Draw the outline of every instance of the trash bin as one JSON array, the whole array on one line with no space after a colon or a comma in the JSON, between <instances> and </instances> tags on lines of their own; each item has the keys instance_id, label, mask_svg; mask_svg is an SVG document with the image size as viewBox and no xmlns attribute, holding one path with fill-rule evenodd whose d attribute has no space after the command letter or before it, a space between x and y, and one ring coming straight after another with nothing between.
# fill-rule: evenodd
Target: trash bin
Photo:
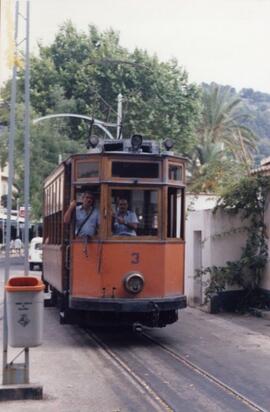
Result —
<instances>
[{"instance_id":1,"label":"trash bin","mask_svg":"<svg viewBox=\"0 0 270 412\"><path fill-rule=\"evenodd\" d=\"M44 284L39 278L31 276L21 276L19 277L11 277L5 287L6 292L7 312L8 338L9 345L13 347L34 347L42 344L43 327L44 295Z\"/></svg>"}]
</instances>

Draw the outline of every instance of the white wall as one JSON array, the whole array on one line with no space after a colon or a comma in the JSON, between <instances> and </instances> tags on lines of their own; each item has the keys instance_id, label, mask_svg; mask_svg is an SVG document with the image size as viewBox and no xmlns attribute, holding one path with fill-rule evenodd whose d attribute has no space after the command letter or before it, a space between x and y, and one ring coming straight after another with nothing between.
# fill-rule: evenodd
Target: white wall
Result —
<instances>
[{"instance_id":1,"label":"white wall","mask_svg":"<svg viewBox=\"0 0 270 412\"><path fill-rule=\"evenodd\" d=\"M225 265L227 261L239 260L242 251L241 248L245 245L246 233L243 228L244 224L241 220L239 216L231 216L220 210L214 215L212 209L189 212L186 223L186 250L185 273L185 292L188 298L189 305L203 303L204 299L203 292L203 286L200 279L195 279L196 269L204 268L215 265L220 266Z\"/></svg>"},{"instance_id":2,"label":"white wall","mask_svg":"<svg viewBox=\"0 0 270 412\"><path fill-rule=\"evenodd\" d=\"M270 203L268 199L268 204L265 213L264 222L265 220L267 234L268 238L268 251L269 255L267 264L263 275L262 288L268 290L270 290Z\"/></svg>"},{"instance_id":3,"label":"white wall","mask_svg":"<svg viewBox=\"0 0 270 412\"><path fill-rule=\"evenodd\" d=\"M204 268L215 265L220 266L225 265L227 261L234 261L239 259L242 251L241 248L245 246L246 234L243 229L247 222L242 222L240 216L231 216L220 210L215 214L212 213L217 201L217 197L212 195L197 195L187 194L186 243L185 278L185 292L191 305L195 303L200 304L204 300L203 291L203 286L199 279L195 279L196 269ZM263 276L261 287L270 291L270 198L265 213L265 221L267 229L269 257Z\"/></svg>"},{"instance_id":4,"label":"white wall","mask_svg":"<svg viewBox=\"0 0 270 412\"><path fill-rule=\"evenodd\" d=\"M211 194L198 194L196 195L191 193L187 193L186 198L186 208L188 213L191 211L200 210L211 209L215 207L218 199L219 197L215 195Z\"/></svg>"}]
</instances>

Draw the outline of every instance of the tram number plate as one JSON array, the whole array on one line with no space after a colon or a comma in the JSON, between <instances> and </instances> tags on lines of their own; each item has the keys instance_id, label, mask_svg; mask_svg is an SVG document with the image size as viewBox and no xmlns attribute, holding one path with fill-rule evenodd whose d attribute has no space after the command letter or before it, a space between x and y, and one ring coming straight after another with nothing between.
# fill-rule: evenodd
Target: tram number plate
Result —
<instances>
[{"instance_id":1,"label":"tram number plate","mask_svg":"<svg viewBox=\"0 0 270 412\"><path fill-rule=\"evenodd\" d=\"M140 254L138 252L135 252L131 253L131 255L132 259L131 257L131 263L134 264L138 264L140 261Z\"/></svg>"}]
</instances>

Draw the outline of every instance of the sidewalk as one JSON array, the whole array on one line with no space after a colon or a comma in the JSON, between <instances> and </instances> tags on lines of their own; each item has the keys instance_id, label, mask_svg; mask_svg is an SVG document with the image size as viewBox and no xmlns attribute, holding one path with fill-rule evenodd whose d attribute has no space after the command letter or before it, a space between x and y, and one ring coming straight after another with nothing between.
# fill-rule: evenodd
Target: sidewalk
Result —
<instances>
[{"instance_id":1,"label":"sidewalk","mask_svg":"<svg viewBox=\"0 0 270 412\"><path fill-rule=\"evenodd\" d=\"M42 346L30 349L30 383L43 385L43 400L8 401L0 403L0 410L7 412L46 412L56 410L60 412L78 412L125 411L129 410L119 395L119 391L129 391L127 384L130 378L123 379L123 375L111 363L107 363L100 351L92 341L88 339L83 330L75 326L65 325L58 325L58 314L56 308L45 308L45 321L44 342ZM143 403L138 393L135 393L134 400L137 410L142 410ZM13 355L20 350L10 348Z\"/></svg>"},{"instance_id":2,"label":"sidewalk","mask_svg":"<svg viewBox=\"0 0 270 412\"><path fill-rule=\"evenodd\" d=\"M54 308L44 308L44 345L30 349L30 383L41 385L43 389L43 400L10 401L0 402L0 410L7 412L35 412L39 411L44 412L55 410L66 412L112 411L125 410L118 398L110 387L114 387L116 379L115 370L106 368L104 364L104 358L100 356L95 344L88 339L83 330L73 325L60 325L58 310ZM0 304L0 361L2 366L2 328L3 304ZM21 348L14 348L8 347L9 362L20 352ZM12 275L23 275L23 270L13 270ZM24 361L23 357L15 361L19 363ZM1 292L0 301L3 302L3 297ZM1 285L1 291L3 290L3 279ZM106 386L106 396L103 390ZM1 384L2 382L2 368L1 370Z\"/></svg>"}]
</instances>

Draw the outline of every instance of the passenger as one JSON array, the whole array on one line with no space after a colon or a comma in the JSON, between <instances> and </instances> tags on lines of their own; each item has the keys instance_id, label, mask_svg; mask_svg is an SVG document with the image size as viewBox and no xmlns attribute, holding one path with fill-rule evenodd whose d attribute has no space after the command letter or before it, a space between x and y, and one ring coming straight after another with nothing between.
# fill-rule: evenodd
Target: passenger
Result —
<instances>
[{"instance_id":1,"label":"passenger","mask_svg":"<svg viewBox=\"0 0 270 412\"><path fill-rule=\"evenodd\" d=\"M136 230L138 226L138 220L136 214L128 209L128 203L126 199L122 198L118 201L118 206L117 213L113 215L113 233L114 235L123 236L136 236Z\"/></svg>"},{"instance_id":2,"label":"passenger","mask_svg":"<svg viewBox=\"0 0 270 412\"><path fill-rule=\"evenodd\" d=\"M69 224L74 217L75 221L75 232L76 236L81 238L86 237L92 237L97 233L99 224L99 212L95 205L95 199L93 194L89 191L85 191L82 195L82 204L77 207L76 200L73 200L64 215L64 223Z\"/></svg>"}]
</instances>

